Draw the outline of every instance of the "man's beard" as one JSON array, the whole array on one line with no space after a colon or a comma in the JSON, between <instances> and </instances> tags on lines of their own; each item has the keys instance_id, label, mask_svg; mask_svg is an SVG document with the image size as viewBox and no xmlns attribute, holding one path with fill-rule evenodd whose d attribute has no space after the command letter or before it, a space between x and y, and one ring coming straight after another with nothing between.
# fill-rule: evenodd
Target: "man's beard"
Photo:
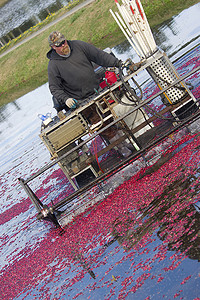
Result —
<instances>
[{"instance_id":1,"label":"man's beard","mask_svg":"<svg viewBox=\"0 0 200 300\"><path fill-rule=\"evenodd\" d=\"M62 51L61 51L63 55L69 55L70 53L70 47L68 45L64 45L62 48Z\"/></svg>"}]
</instances>

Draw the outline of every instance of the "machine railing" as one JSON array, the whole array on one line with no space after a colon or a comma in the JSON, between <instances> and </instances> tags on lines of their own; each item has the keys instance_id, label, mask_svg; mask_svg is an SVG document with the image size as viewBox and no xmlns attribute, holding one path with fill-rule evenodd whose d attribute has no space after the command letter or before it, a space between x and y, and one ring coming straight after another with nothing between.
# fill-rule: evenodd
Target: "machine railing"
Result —
<instances>
[{"instance_id":1,"label":"machine railing","mask_svg":"<svg viewBox=\"0 0 200 300\"><path fill-rule=\"evenodd\" d=\"M200 66L199 66L188 73L182 76L173 83L168 86L154 95L145 100L141 101L142 102L128 112L117 119L113 121L109 124L95 133L94 133L84 141L69 151L59 158L55 159L53 162L49 163L34 174L25 180L24 181L25 184L29 182L37 177L56 164L71 153L87 143L93 139L105 130L119 122L140 108L144 107L147 104L153 100L178 83L184 80L200 70ZM108 92L112 91L112 87L104 93L96 98L94 99L97 100L102 97L106 93L110 93ZM173 108L171 107L166 107L163 113L164 113L171 110ZM131 77L131 75L130 75L124 80L128 81ZM120 83L119 81L116 86L120 86L121 81ZM149 119L151 121L155 118L153 117ZM177 104L173 107L178 107L179 104ZM137 128L133 130L136 132ZM159 113L160 115L162 112Z\"/></svg>"},{"instance_id":2,"label":"machine railing","mask_svg":"<svg viewBox=\"0 0 200 300\"><path fill-rule=\"evenodd\" d=\"M44 205L32 190L28 184L30 182L58 163L75 151L94 139L106 130L122 121L134 112L141 108L143 108L154 99L166 92L169 89L192 75L200 70L200 66L183 76L182 76L162 90L147 99L142 101L136 106L132 108L126 113L114 120L104 127L99 129L91 134L90 136L67 152L60 157L49 163L43 167L37 172L26 179L19 178L20 183L31 200L35 207L38 213L38 219L43 218L51 219L55 225L59 225L54 212L59 208L64 206L71 201L100 182L117 172L129 164L129 163L143 154L162 140L173 132L200 117L200 112L198 108L195 113L183 120L174 119L176 124L153 141L144 146L143 146L127 158L120 161L117 165L113 166L107 171L102 174L100 174L89 183L75 191L70 195L66 197L56 204L50 206ZM156 119L162 117L167 112L172 111L182 105L182 102L167 106L160 112L155 112L155 114L131 130L133 135L142 128ZM88 157L88 163L90 163L100 156L116 146L126 139L128 135L123 135L117 140L99 151L96 156L92 155ZM93 101L97 101L109 93L112 93L116 88L121 86L124 83L120 80L113 86L112 86L100 95L96 97ZM132 75L125 76L124 80L128 82ZM199 106L199 103L196 99L193 104Z\"/></svg>"}]
</instances>

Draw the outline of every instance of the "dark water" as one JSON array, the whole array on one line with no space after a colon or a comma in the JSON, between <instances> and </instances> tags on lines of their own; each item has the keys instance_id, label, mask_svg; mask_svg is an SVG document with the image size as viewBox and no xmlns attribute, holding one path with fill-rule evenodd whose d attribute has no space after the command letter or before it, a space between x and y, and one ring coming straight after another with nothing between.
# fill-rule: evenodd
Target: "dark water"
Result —
<instances>
[{"instance_id":1,"label":"dark water","mask_svg":"<svg viewBox=\"0 0 200 300\"><path fill-rule=\"evenodd\" d=\"M40 0L11 0L3 6L0 10L0 37L4 37L7 43L9 38L17 37L20 33L25 31L31 27L37 24L43 20L47 17L49 13L53 13L63 7L67 5L70 1L64 0L46 0L48 1Z\"/></svg>"},{"instance_id":2,"label":"dark water","mask_svg":"<svg viewBox=\"0 0 200 300\"><path fill-rule=\"evenodd\" d=\"M86 214L81 215L70 224L62 235L48 223L36 221L36 212L29 199L19 185L17 177L27 178L50 160L49 154L39 139L40 123L37 114L50 112L55 115L47 83L39 88L0 109L0 179L1 187L0 226L1 234L0 243L1 259L0 294L2 300L15 299L53 299L90 299L94 300L111 299L199 299L200 254L199 241L199 190L200 150L199 123L194 124L196 135L184 129L172 135L148 153L148 157L156 157L168 149L168 158L156 167L146 167L143 158L138 159L114 178L123 183L101 202ZM155 30L158 45L166 50L169 55L173 54L172 59L191 49L186 55L175 64L179 72L183 74L200 65L199 20L190 23L190 32L185 29L181 17L185 14L189 17L190 13L200 9L198 5L171 19L171 23L175 24L173 31L165 24ZM55 166L30 184L33 189L44 203L56 202L71 192L72 188L59 168ZM116 46L113 50L116 55L124 60L129 57L138 59L127 43ZM188 78L193 86L192 92L198 99L200 95L199 73ZM154 92L155 87L150 83L144 87L144 93L147 98ZM88 197L95 197L99 192L99 186L89 192ZM181 33L185 30L187 37ZM163 35L164 41L160 41Z\"/></svg>"}]
</instances>

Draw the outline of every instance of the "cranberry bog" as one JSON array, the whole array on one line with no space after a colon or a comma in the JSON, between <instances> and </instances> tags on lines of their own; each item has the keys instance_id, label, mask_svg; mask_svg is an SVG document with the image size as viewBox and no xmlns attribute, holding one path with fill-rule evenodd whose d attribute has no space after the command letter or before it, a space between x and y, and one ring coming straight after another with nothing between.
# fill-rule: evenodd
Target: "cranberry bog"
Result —
<instances>
[{"instance_id":1,"label":"cranberry bog","mask_svg":"<svg viewBox=\"0 0 200 300\"><path fill-rule=\"evenodd\" d=\"M102 193L102 184L98 183L87 191L86 199L100 197L98 202L71 218L67 225L57 229L48 222L36 220L36 210L30 200L21 189L17 179L20 175L28 175L37 171L37 147L27 151L25 157L17 150L15 164L1 176L1 192L2 202L0 219L1 233L1 264L0 287L1 299L95 299L199 299L199 273L200 247L199 226L200 222L199 203L200 138L199 133L199 118L194 118L158 142L142 154L129 161L125 167L119 169L110 177L105 179L103 184L109 188ZM72 194L73 190L60 168L56 167L52 172L48 171L30 186L36 190L37 197L47 205L51 204L55 206L67 196ZM178 60L174 65L182 76L200 65L200 47L198 46ZM200 99L199 70L188 78L192 86L192 92L196 98ZM147 98L159 92L152 82L143 89ZM80 200L69 204L72 211L80 205ZM156 101L157 111L163 105ZM96 147L100 147L100 142L97 138Z\"/></svg>"}]
</instances>

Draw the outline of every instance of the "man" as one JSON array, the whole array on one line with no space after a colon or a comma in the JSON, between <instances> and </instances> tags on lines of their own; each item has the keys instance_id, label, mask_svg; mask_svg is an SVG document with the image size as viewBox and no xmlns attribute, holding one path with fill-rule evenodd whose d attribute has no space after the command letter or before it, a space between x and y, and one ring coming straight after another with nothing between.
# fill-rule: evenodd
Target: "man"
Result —
<instances>
[{"instance_id":1,"label":"man","mask_svg":"<svg viewBox=\"0 0 200 300\"><path fill-rule=\"evenodd\" d=\"M100 81L98 77L95 73L93 63L103 67L119 67L121 63L116 57L101 50L85 42L77 40L66 40L63 34L57 31L55 31L50 34L48 39L51 49L47 54L47 58L49 59L48 70L49 87L53 96L54 106L58 112L63 109L68 110L75 108L78 102L92 96L98 90ZM101 135L105 140L112 142L113 137L115 140L118 132L117 126L112 126L104 131ZM88 121L93 125L94 119L97 122L99 118L97 112L90 107L88 111L86 111ZM127 156L131 154L131 151L122 142L117 148L123 148L122 155ZM105 126L111 121L109 120L103 124ZM126 150L126 155L125 153L124 149Z\"/></svg>"},{"instance_id":2,"label":"man","mask_svg":"<svg viewBox=\"0 0 200 300\"><path fill-rule=\"evenodd\" d=\"M119 67L120 61L115 57L85 42L77 40L66 40L63 34L57 31L55 31L50 34L48 39L51 49L47 54L47 58L49 59L48 70L49 87L57 106L66 110L76 107L76 103L94 94L99 88L99 80L94 71L93 63L105 67Z\"/></svg>"}]
</instances>

